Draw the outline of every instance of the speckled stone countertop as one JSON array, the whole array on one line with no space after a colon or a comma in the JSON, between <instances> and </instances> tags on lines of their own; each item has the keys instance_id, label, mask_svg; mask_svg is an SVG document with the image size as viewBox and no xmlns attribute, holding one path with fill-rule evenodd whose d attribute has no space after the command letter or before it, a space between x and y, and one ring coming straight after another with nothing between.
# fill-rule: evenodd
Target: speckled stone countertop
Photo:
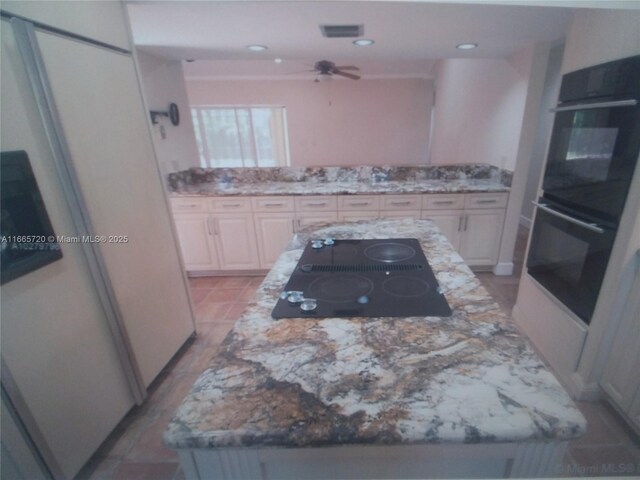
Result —
<instances>
[{"instance_id":1,"label":"speckled stone countertop","mask_svg":"<svg viewBox=\"0 0 640 480\"><path fill-rule=\"evenodd\" d=\"M419 182L413 181L387 181L376 183L346 182L318 183L314 182L268 182L252 184L207 184L201 185L192 191L184 191L180 193L172 193L171 196L230 196L293 195L374 194L449 193L494 192L507 192L509 188L493 180L475 179L467 180L428 180Z\"/></svg>"},{"instance_id":2,"label":"speckled stone countertop","mask_svg":"<svg viewBox=\"0 0 640 480\"><path fill-rule=\"evenodd\" d=\"M376 167L372 166L337 167L283 167L261 168L194 168L168 174L167 186L172 195L180 196L205 195L217 196L230 195L303 195L425 193L506 192L511 184L512 173L487 164L460 164L455 165L399 166Z\"/></svg>"},{"instance_id":3,"label":"speckled stone countertop","mask_svg":"<svg viewBox=\"0 0 640 480\"><path fill-rule=\"evenodd\" d=\"M355 444L474 443L562 440L577 437L586 430L586 421L556 379L435 226L429 221L401 220L380 220L330 225L315 232L304 231L298 234L262 283L255 298L227 336L221 348L178 409L164 434L166 444L175 448L199 448L275 446L292 447ZM273 320L269 314L296 264L308 239L329 236L337 238L418 238L453 311L452 317L283 319Z\"/></svg>"}]
</instances>

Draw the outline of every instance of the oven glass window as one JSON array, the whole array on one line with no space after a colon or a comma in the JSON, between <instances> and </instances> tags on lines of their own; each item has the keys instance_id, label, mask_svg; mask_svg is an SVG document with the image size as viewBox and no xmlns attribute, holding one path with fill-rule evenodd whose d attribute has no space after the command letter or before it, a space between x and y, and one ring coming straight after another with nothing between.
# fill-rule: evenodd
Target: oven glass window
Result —
<instances>
[{"instance_id":1,"label":"oven glass window","mask_svg":"<svg viewBox=\"0 0 640 480\"><path fill-rule=\"evenodd\" d=\"M548 158L542 189L549 198L570 208L613 222L617 221L623 208L640 147L640 136L633 125L637 123L640 109L625 107L598 108L559 112L556 117L550 142Z\"/></svg>"},{"instance_id":2,"label":"oven glass window","mask_svg":"<svg viewBox=\"0 0 640 480\"><path fill-rule=\"evenodd\" d=\"M532 260L531 267L539 267L555 277L559 280L575 285L579 283L582 275L589 248L589 244L585 241L568 234L553 225L548 223L540 224L539 234L541 239L545 239L536 245L535 256Z\"/></svg>"}]
</instances>

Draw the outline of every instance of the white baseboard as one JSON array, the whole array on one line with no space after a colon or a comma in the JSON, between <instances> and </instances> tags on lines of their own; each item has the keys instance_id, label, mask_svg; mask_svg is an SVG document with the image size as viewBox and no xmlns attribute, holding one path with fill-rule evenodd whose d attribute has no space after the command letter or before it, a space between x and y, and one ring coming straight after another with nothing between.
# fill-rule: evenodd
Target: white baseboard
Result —
<instances>
[{"instance_id":1,"label":"white baseboard","mask_svg":"<svg viewBox=\"0 0 640 480\"><path fill-rule=\"evenodd\" d=\"M580 401L593 401L601 399L603 396L602 388L595 382L589 384L585 383L581 375L575 372L566 378L566 385L572 397L573 398Z\"/></svg>"},{"instance_id":2,"label":"white baseboard","mask_svg":"<svg viewBox=\"0 0 640 480\"><path fill-rule=\"evenodd\" d=\"M499 276L509 276L513 274L514 266L515 265L511 262L501 262L497 264L496 264L493 270L494 275Z\"/></svg>"},{"instance_id":3,"label":"white baseboard","mask_svg":"<svg viewBox=\"0 0 640 480\"><path fill-rule=\"evenodd\" d=\"M525 217L522 215L520 215L519 222L519 224L527 228L527 229L531 229L532 224L532 220L529 218Z\"/></svg>"}]
</instances>

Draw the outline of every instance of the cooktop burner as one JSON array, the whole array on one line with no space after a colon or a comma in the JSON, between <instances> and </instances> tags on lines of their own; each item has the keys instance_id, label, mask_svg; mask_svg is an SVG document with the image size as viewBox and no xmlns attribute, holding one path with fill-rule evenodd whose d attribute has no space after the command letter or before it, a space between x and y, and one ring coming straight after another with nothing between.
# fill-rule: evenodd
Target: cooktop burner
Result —
<instances>
[{"instance_id":1,"label":"cooktop burner","mask_svg":"<svg viewBox=\"0 0 640 480\"><path fill-rule=\"evenodd\" d=\"M391 263L408 260L412 258L416 255L416 251L412 247L400 243L390 242L385 242L381 243L377 243L366 248L364 251L365 256L371 260Z\"/></svg>"},{"instance_id":2,"label":"cooktop burner","mask_svg":"<svg viewBox=\"0 0 640 480\"><path fill-rule=\"evenodd\" d=\"M330 302L350 302L362 296L370 294L373 290L374 286L372 281L362 275L345 273L336 273L320 277L313 280L308 286L309 297Z\"/></svg>"},{"instance_id":3,"label":"cooktop burner","mask_svg":"<svg viewBox=\"0 0 640 480\"><path fill-rule=\"evenodd\" d=\"M311 240L308 244L272 312L273 318L370 317L451 316L451 311L417 239L352 240L328 239Z\"/></svg>"}]
</instances>

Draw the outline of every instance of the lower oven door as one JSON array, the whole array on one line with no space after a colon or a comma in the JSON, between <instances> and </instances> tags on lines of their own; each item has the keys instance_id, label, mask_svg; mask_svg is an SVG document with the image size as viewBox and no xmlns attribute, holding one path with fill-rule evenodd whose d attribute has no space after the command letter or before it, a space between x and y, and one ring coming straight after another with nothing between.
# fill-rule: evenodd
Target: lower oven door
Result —
<instances>
[{"instance_id":1,"label":"lower oven door","mask_svg":"<svg viewBox=\"0 0 640 480\"><path fill-rule=\"evenodd\" d=\"M607 266L616 232L615 228L593 223L587 220L569 215L549 205L536 204L538 207L531 238L527 264L528 273L532 277L587 324L590 322Z\"/></svg>"}]
</instances>

